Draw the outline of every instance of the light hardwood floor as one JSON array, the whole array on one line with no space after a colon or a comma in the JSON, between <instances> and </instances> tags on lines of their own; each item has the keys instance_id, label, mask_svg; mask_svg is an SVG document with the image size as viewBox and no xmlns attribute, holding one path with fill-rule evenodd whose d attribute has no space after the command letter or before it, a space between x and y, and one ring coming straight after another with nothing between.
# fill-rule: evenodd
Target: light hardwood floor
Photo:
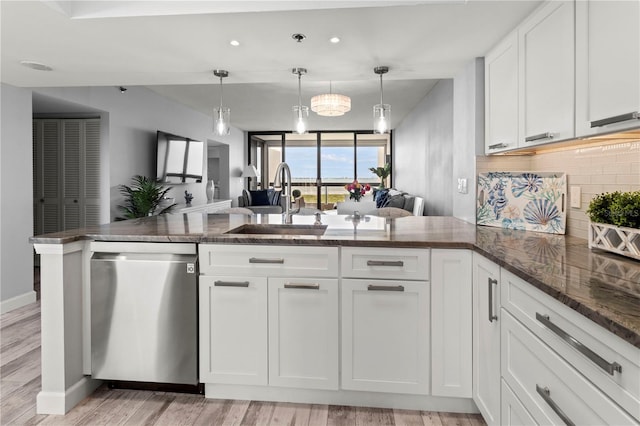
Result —
<instances>
[{"instance_id":1,"label":"light hardwood floor","mask_svg":"<svg viewBox=\"0 0 640 426\"><path fill-rule=\"evenodd\" d=\"M124 390L111 390L104 385L64 416L52 415L37 415L35 411L36 396L40 389L40 303L38 302L2 315L0 319L0 425L9 425L214 425L417 425L485 425L480 415L475 415L324 405L261 402L257 401L223 400L206 399L202 396L163 392Z\"/></svg>"}]
</instances>

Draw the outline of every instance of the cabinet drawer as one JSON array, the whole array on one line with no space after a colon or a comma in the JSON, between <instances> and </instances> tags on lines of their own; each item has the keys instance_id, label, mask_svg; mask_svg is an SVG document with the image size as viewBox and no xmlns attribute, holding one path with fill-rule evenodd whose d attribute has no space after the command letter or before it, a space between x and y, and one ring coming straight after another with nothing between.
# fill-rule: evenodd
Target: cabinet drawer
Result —
<instances>
[{"instance_id":1,"label":"cabinet drawer","mask_svg":"<svg viewBox=\"0 0 640 426\"><path fill-rule=\"evenodd\" d=\"M329 277L338 277L338 247L332 247L268 246L254 245L233 245L201 244L199 248L200 273L205 275L214 274L233 275L238 274L254 276L270 276Z\"/></svg>"},{"instance_id":2,"label":"cabinet drawer","mask_svg":"<svg viewBox=\"0 0 640 426\"><path fill-rule=\"evenodd\" d=\"M575 311L557 301L508 271L502 269L501 282L501 305L506 309L575 368L635 417L640 419L640 350L619 338Z\"/></svg>"},{"instance_id":3,"label":"cabinet drawer","mask_svg":"<svg viewBox=\"0 0 640 426\"><path fill-rule=\"evenodd\" d=\"M619 425L637 423L627 413L604 394L513 317L502 309L502 342L501 346L502 374L503 378L538 424L555 424L602 425L606 424Z\"/></svg>"},{"instance_id":4,"label":"cabinet drawer","mask_svg":"<svg viewBox=\"0 0 640 426\"><path fill-rule=\"evenodd\" d=\"M423 249L367 248L343 247L341 257L341 263L342 277L419 280L429 280L429 249Z\"/></svg>"}]
</instances>

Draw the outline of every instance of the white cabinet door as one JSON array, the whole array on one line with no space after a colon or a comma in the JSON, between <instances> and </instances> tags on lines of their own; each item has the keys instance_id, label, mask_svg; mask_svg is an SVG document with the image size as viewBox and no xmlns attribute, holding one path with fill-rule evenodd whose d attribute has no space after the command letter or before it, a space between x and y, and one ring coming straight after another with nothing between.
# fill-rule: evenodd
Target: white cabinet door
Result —
<instances>
[{"instance_id":1,"label":"white cabinet door","mask_svg":"<svg viewBox=\"0 0 640 426\"><path fill-rule=\"evenodd\" d=\"M500 338L499 307L500 293L499 289L500 273L500 266L473 252L473 394L473 399L488 425L501 425L500 412Z\"/></svg>"},{"instance_id":2,"label":"white cabinet door","mask_svg":"<svg viewBox=\"0 0 640 426\"><path fill-rule=\"evenodd\" d=\"M431 334L432 338L431 349L432 395L437 396L470 398L472 393L472 252L468 250L455 250L431 249Z\"/></svg>"},{"instance_id":3,"label":"white cabinet door","mask_svg":"<svg viewBox=\"0 0 640 426\"><path fill-rule=\"evenodd\" d=\"M529 413L524 406L504 380L501 380L501 412L502 424L505 426L512 426L535 425L536 423L532 416Z\"/></svg>"},{"instance_id":4,"label":"white cabinet door","mask_svg":"<svg viewBox=\"0 0 640 426\"><path fill-rule=\"evenodd\" d=\"M640 125L640 0L608 1L580 1L576 3L576 108L576 134L580 136L618 131Z\"/></svg>"},{"instance_id":5,"label":"white cabinet door","mask_svg":"<svg viewBox=\"0 0 640 426\"><path fill-rule=\"evenodd\" d=\"M526 147L538 144L573 138L575 134L574 127L574 83L574 54L575 50L574 39L574 1L550 1L532 14L519 29L519 37L520 104L519 147Z\"/></svg>"},{"instance_id":6,"label":"white cabinet door","mask_svg":"<svg viewBox=\"0 0 640 426\"><path fill-rule=\"evenodd\" d=\"M427 395L429 391L429 284L425 281L362 280L345 279L342 283L342 388L349 390L373 391Z\"/></svg>"},{"instance_id":7,"label":"white cabinet door","mask_svg":"<svg viewBox=\"0 0 640 426\"><path fill-rule=\"evenodd\" d=\"M339 336L338 279L268 278L269 344L269 385L313 389L338 390Z\"/></svg>"},{"instance_id":8,"label":"white cabinet door","mask_svg":"<svg viewBox=\"0 0 640 426\"><path fill-rule=\"evenodd\" d=\"M513 32L489 52L485 58L485 153L489 154L517 148L518 144L518 45L517 32Z\"/></svg>"},{"instance_id":9,"label":"white cabinet door","mask_svg":"<svg viewBox=\"0 0 640 426\"><path fill-rule=\"evenodd\" d=\"M264 385L268 384L267 363L267 279L259 277L215 276L204 276L200 275L199 289L200 381L204 383L218 383L252 385Z\"/></svg>"}]
</instances>

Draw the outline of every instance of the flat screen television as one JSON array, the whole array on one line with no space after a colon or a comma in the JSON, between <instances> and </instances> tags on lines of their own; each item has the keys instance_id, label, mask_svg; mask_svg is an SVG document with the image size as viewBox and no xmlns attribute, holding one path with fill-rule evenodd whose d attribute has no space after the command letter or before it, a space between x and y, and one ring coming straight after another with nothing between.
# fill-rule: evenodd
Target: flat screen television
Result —
<instances>
[{"instance_id":1,"label":"flat screen television","mask_svg":"<svg viewBox=\"0 0 640 426\"><path fill-rule=\"evenodd\" d=\"M161 182L171 184L202 182L204 153L204 142L176 135L157 130L157 179Z\"/></svg>"}]
</instances>

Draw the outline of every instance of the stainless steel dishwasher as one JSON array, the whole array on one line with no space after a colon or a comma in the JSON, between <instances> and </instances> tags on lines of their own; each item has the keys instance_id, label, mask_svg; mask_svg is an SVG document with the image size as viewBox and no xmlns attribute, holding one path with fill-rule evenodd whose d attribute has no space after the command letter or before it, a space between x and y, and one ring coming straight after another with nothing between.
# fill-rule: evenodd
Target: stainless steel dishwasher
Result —
<instances>
[{"instance_id":1,"label":"stainless steel dishwasher","mask_svg":"<svg viewBox=\"0 0 640 426\"><path fill-rule=\"evenodd\" d=\"M197 384L197 257L195 244L129 243L96 243L97 250L91 258L91 363L92 377L105 380L181 384Z\"/></svg>"}]
</instances>

